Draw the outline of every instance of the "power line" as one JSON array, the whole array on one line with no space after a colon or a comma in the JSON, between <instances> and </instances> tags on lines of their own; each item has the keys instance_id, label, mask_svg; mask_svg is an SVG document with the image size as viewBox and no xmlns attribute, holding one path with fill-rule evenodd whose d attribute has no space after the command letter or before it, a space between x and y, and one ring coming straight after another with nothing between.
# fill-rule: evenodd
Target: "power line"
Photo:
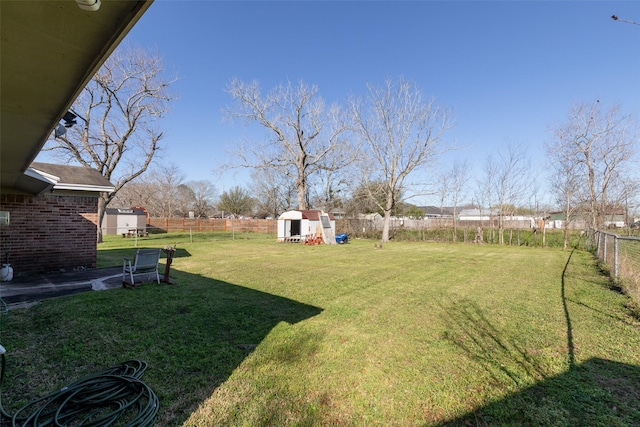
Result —
<instances>
[{"instance_id":1,"label":"power line","mask_svg":"<svg viewBox=\"0 0 640 427\"><path fill-rule=\"evenodd\" d=\"M627 23L636 25L640 25L640 23L638 22L622 19L621 19L617 16L616 15L612 15L611 17L614 21L618 21Z\"/></svg>"}]
</instances>

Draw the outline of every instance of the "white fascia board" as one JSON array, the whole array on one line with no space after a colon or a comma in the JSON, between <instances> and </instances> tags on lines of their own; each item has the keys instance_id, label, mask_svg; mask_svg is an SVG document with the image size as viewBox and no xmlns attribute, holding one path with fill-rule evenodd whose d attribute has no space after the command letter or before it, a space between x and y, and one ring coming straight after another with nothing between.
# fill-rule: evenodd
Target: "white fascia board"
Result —
<instances>
[{"instance_id":1,"label":"white fascia board","mask_svg":"<svg viewBox=\"0 0 640 427\"><path fill-rule=\"evenodd\" d=\"M83 184L69 184L63 183L54 185L53 190L69 190L78 191L99 192L105 192L110 193L115 191L115 187L111 186L99 186Z\"/></svg>"},{"instance_id":2,"label":"white fascia board","mask_svg":"<svg viewBox=\"0 0 640 427\"><path fill-rule=\"evenodd\" d=\"M24 173L25 175L35 179L37 179L47 183L53 185L57 184L61 178L54 175L29 167Z\"/></svg>"}]
</instances>

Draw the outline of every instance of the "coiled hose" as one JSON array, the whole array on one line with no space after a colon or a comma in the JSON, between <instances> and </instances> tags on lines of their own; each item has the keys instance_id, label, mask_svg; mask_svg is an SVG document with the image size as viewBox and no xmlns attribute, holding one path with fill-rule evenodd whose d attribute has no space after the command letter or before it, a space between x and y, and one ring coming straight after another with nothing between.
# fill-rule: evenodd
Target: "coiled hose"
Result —
<instances>
[{"instance_id":1,"label":"coiled hose","mask_svg":"<svg viewBox=\"0 0 640 427\"><path fill-rule=\"evenodd\" d=\"M147 368L147 363L137 360L129 360L120 365L89 375L46 396L34 400L21 408L13 415L7 413L0 402L0 412L4 420L10 420L13 427L71 426L104 427L114 425L132 427L151 426L155 421L159 405L159 401L154 391L139 379ZM1 360L0 387L4 380L6 360L2 351Z\"/></svg>"}]
</instances>

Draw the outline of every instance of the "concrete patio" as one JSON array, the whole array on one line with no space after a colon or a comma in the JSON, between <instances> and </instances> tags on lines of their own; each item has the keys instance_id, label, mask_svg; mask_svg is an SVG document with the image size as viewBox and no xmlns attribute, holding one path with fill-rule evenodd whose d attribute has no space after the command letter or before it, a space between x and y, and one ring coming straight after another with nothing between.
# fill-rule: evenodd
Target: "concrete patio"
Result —
<instances>
[{"instance_id":1,"label":"concrete patio","mask_svg":"<svg viewBox=\"0 0 640 427\"><path fill-rule=\"evenodd\" d=\"M0 282L0 298L5 301L9 309L25 307L46 299L83 292L110 289L122 286L122 267L113 267L98 269L89 269L78 271L56 272L15 278L8 282Z\"/></svg>"}]
</instances>

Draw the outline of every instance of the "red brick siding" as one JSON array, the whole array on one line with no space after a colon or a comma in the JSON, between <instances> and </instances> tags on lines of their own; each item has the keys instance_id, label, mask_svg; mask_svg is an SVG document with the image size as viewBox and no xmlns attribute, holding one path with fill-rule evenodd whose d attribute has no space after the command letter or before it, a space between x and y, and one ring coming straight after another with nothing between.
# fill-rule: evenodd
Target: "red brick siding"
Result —
<instances>
[{"instance_id":1,"label":"red brick siding","mask_svg":"<svg viewBox=\"0 0 640 427\"><path fill-rule=\"evenodd\" d=\"M79 267L95 268L97 255L96 235L97 211L98 198L86 196L54 195L49 194L37 196L2 194L0 198L0 210L10 212L10 225L0 227L0 260L3 264L7 253L15 276L20 276L63 269L68 270Z\"/></svg>"}]
</instances>

